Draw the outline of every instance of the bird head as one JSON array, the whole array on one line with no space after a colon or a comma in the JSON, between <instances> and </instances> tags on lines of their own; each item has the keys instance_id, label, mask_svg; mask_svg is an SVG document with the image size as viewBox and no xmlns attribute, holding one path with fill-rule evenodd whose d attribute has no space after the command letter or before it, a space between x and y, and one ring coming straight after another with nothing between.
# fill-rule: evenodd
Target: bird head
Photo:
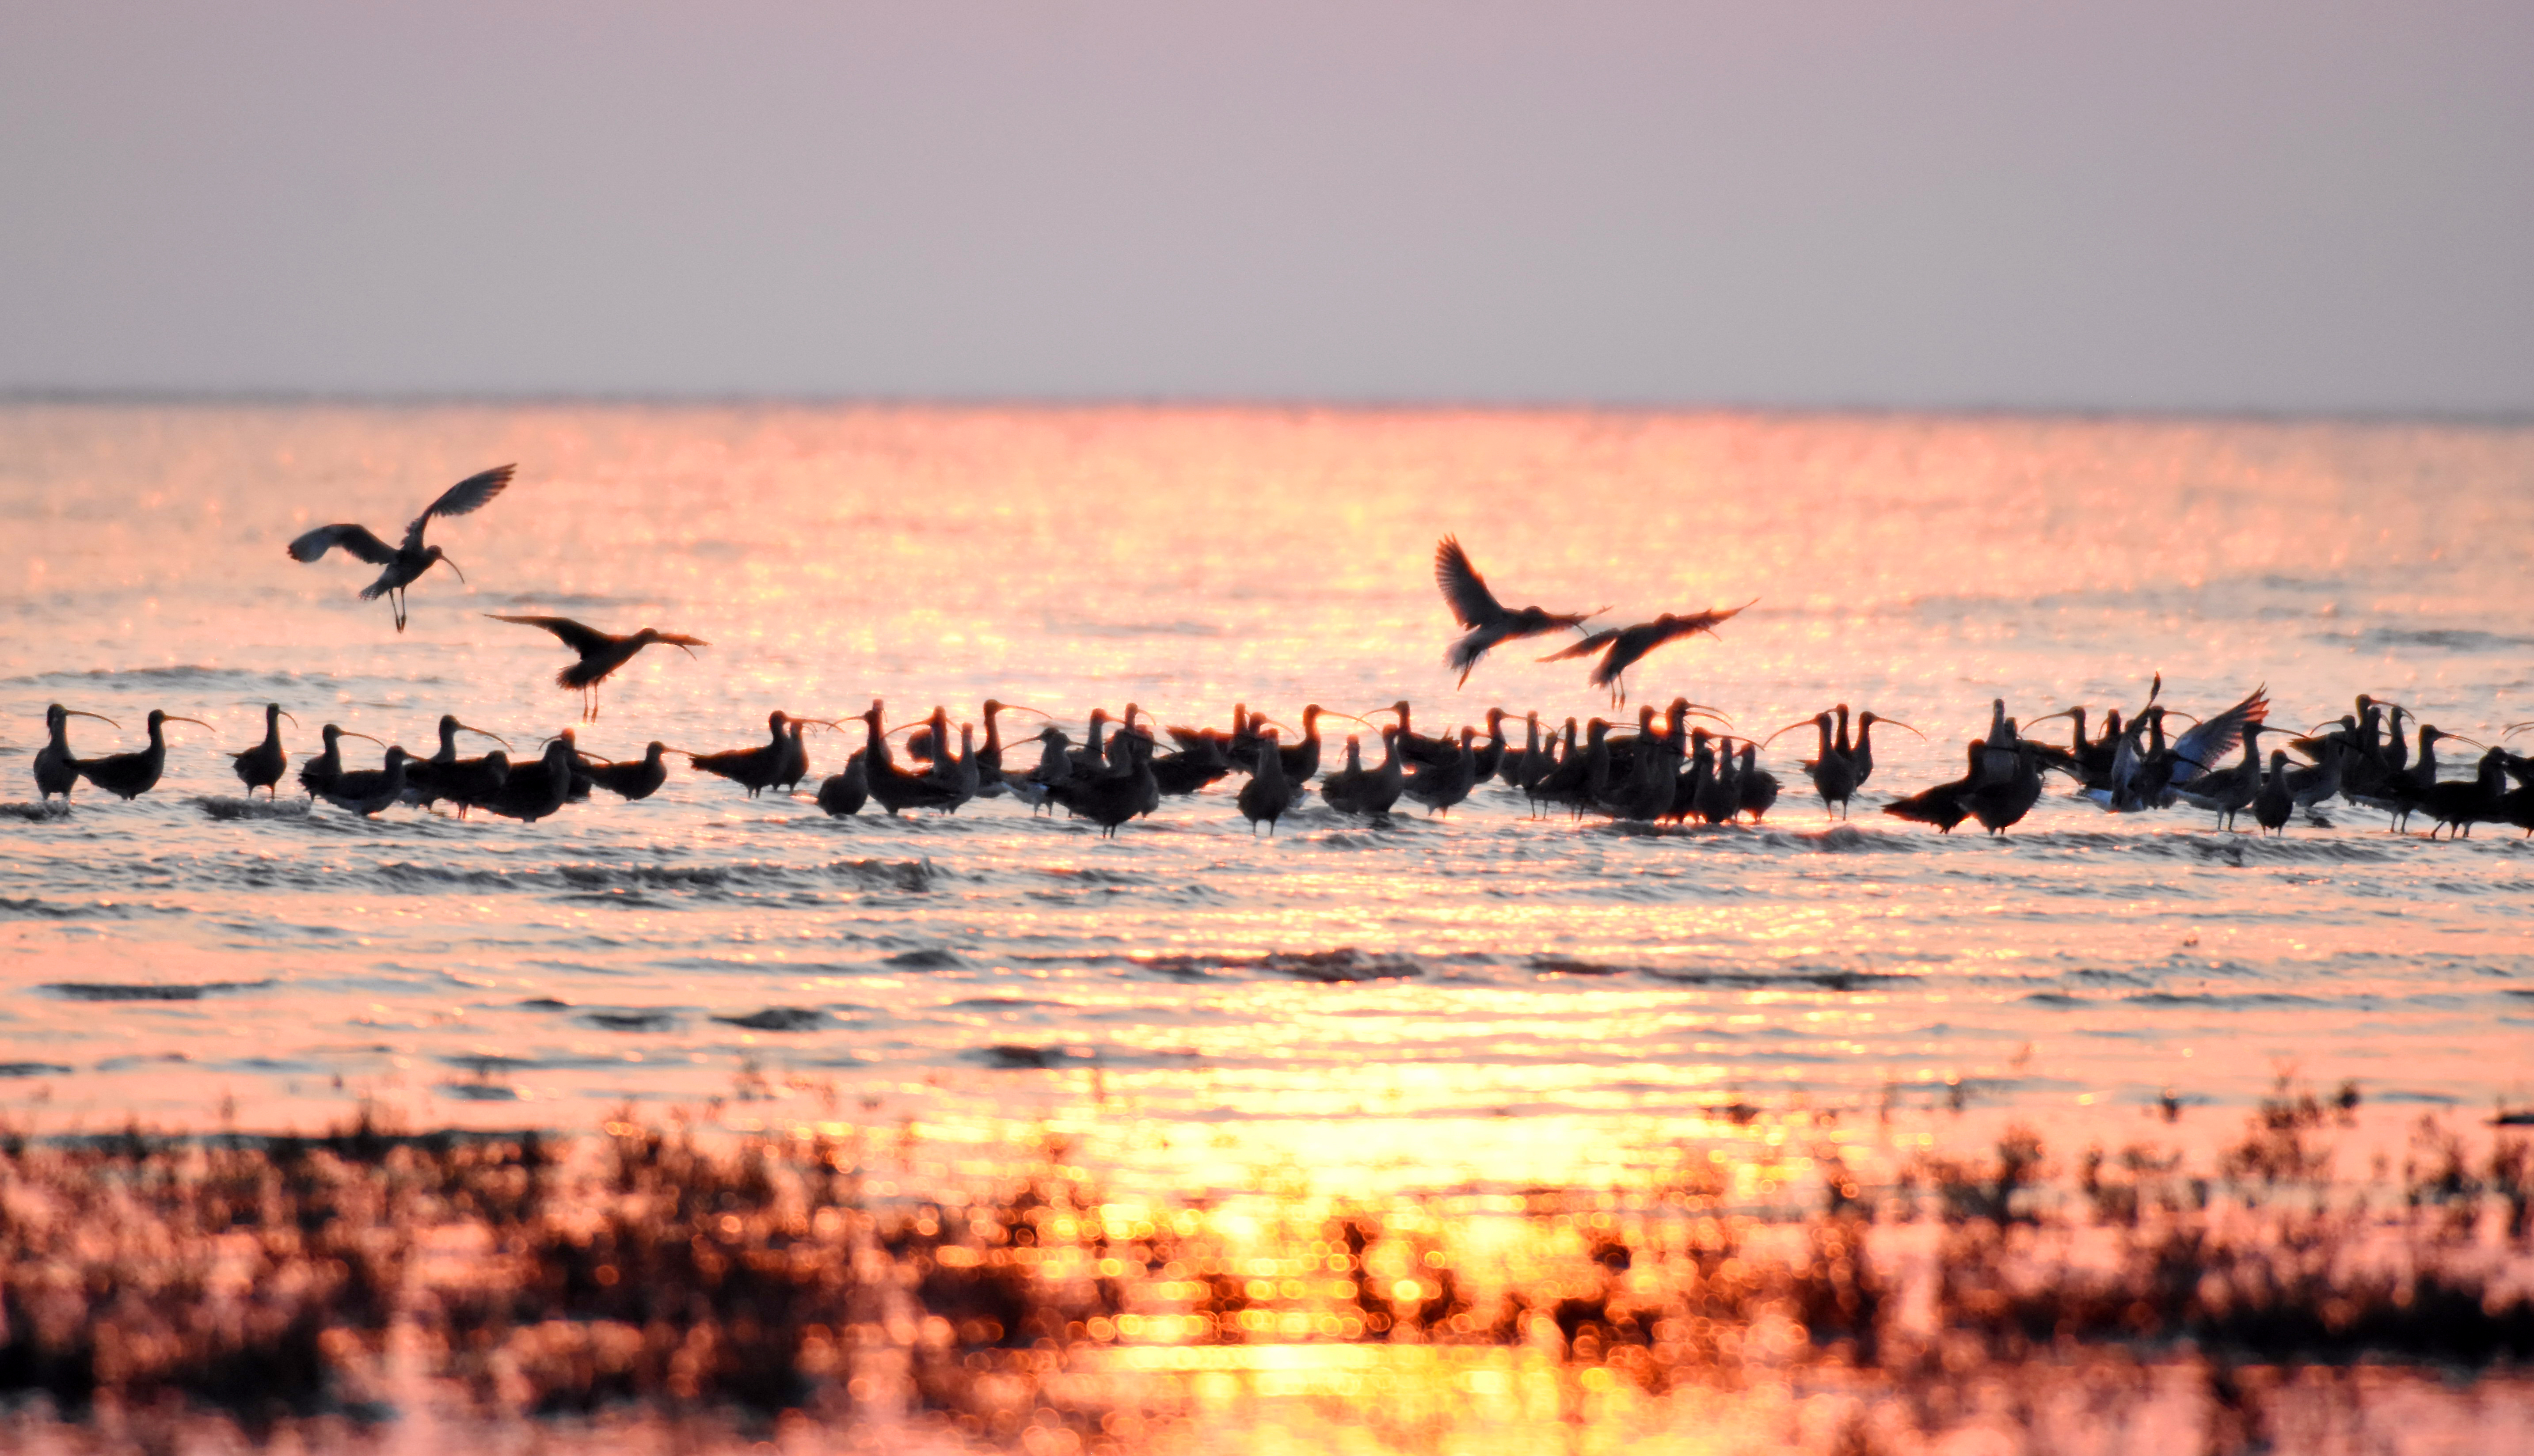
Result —
<instances>
[{"instance_id":1,"label":"bird head","mask_svg":"<svg viewBox=\"0 0 2534 1456\"><path fill-rule=\"evenodd\" d=\"M452 571L457 575L462 583L466 579L455 562L447 556L440 546L434 545L426 548L424 555L424 571L433 563L442 563L448 565Z\"/></svg>"}]
</instances>

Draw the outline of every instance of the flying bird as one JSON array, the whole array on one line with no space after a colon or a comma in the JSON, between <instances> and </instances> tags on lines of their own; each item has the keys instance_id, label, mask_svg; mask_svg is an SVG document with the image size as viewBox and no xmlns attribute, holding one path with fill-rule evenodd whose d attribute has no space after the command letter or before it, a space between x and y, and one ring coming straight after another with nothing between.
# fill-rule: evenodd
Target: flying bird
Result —
<instances>
[{"instance_id":1,"label":"flying bird","mask_svg":"<svg viewBox=\"0 0 2534 1456\"><path fill-rule=\"evenodd\" d=\"M362 524L338 523L317 527L292 540L286 549L292 560L313 564L337 545L364 562L385 568L378 579L359 593L364 601L388 595L398 633L406 627L405 589L434 564L446 561L463 581L463 575L439 547L423 545L424 530L434 516L455 516L472 513L496 497L510 484L516 467L512 463L471 476L447 490L407 526L401 545L392 548Z\"/></svg>"},{"instance_id":2,"label":"flying bird","mask_svg":"<svg viewBox=\"0 0 2534 1456\"><path fill-rule=\"evenodd\" d=\"M1606 607L1592 613L1554 614L1535 605L1515 610L1506 608L1492 593L1454 535L1447 535L1437 544L1434 577L1456 621L1468 631L1447 648L1446 665L1461 672L1458 686L1463 686L1478 661L1491 649L1505 641L1563 629L1580 630L1584 622Z\"/></svg>"},{"instance_id":3,"label":"flying bird","mask_svg":"<svg viewBox=\"0 0 2534 1456\"><path fill-rule=\"evenodd\" d=\"M663 633L647 626L631 635L609 634L563 617L483 614L493 620L544 629L558 637L562 643L578 654L578 662L557 673L557 686L580 691L583 696L583 722L593 721L597 715L596 690L599 684L650 643L674 644L694 655L692 648L710 644L701 638L679 634Z\"/></svg>"},{"instance_id":4,"label":"flying bird","mask_svg":"<svg viewBox=\"0 0 2534 1456\"><path fill-rule=\"evenodd\" d=\"M1626 696L1623 674L1632 666L1659 646L1678 637L1702 632L1713 636L1715 628L1753 604L1745 603L1742 607L1686 614L1664 614L1652 622L1595 633L1559 652L1538 660L1544 662L1572 659L1606 649L1588 679L1593 686L1610 689L1614 705L1624 704Z\"/></svg>"}]
</instances>

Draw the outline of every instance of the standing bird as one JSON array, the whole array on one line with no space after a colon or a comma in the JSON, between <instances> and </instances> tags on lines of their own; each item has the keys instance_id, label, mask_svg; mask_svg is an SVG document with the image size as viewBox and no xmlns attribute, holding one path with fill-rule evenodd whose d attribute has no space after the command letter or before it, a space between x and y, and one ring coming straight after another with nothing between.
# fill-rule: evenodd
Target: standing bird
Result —
<instances>
[{"instance_id":1,"label":"standing bird","mask_svg":"<svg viewBox=\"0 0 2534 1456\"><path fill-rule=\"evenodd\" d=\"M405 791L408 757L402 747L391 745L386 749L383 768L374 770L353 770L340 773L321 796L337 807L368 819L402 801Z\"/></svg>"},{"instance_id":2,"label":"standing bird","mask_svg":"<svg viewBox=\"0 0 2534 1456\"><path fill-rule=\"evenodd\" d=\"M1592 613L1551 614L1537 606L1509 610L1493 595L1455 537L1447 534L1438 545L1435 555L1436 581L1456 621L1468 631L1447 648L1446 666L1460 671L1459 686L1463 686L1478 661L1492 648L1506 641L1564 629L1580 631L1584 622L1606 607Z\"/></svg>"},{"instance_id":3,"label":"standing bird","mask_svg":"<svg viewBox=\"0 0 2534 1456\"><path fill-rule=\"evenodd\" d=\"M280 717L290 717L295 727L298 721L275 703L269 703L266 710L267 730L264 740L254 747L233 755L233 767L250 794L255 787L267 787L269 799L274 796L277 783L287 768L288 757L278 734L277 722Z\"/></svg>"},{"instance_id":4,"label":"standing bird","mask_svg":"<svg viewBox=\"0 0 2534 1456\"><path fill-rule=\"evenodd\" d=\"M1714 629L1746 609L1752 602L1739 607L1687 614L1663 614L1655 621L1592 634L1575 644L1538 660L1544 662L1577 658L1601 649L1604 655L1588 676L1592 686L1609 689L1615 706L1626 701L1624 672L1655 649L1678 637L1704 632L1714 637Z\"/></svg>"},{"instance_id":5,"label":"standing bird","mask_svg":"<svg viewBox=\"0 0 2534 1456\"><path fill-rule=\"evenodd\" d=\"M79 772L96 786L129 801L153 788L163 772L166 749L161 726L170 720L211 727L197 719L166 714L161 710L151 709L147 721L149 744L146 749L78 761Z\"/></svg>"},{"instance_id":6,"label":"standing bird","mask_svg":"<svg viewBox=\"0 0 2534 1456\"><path fill-rule=\"evenodd\" d=\"M786 765L790 746L785 730L790 716L781 710L773 710L768 718L769 743L758 747L699 755L688 752L693 766L742 784L752 798L776 782Z\"/></svg>"},{"instance_id":7,"label":"standing bird","mask_svg":"<svg viewBox=\"0 0 2534 1456\"><path fill-rule=\"evenodd\" d=\"M1254 836L1258 822L1265 822L1272 837L1279 818L1295 806L1295 797L1288 787L1277 732L1271 728L1260 735L1252 775L1237 796L1239 811L1251 823Z\"/></svg>"},{"instance_id":8,"label":"standing bird","mask_svg":"<svg viewBox=\"0 0 2534 1456\"><path fill-rule=\"evenodd\" d=\"M302 786L312 798L321 797L330 790L343 771L338 740L347 737L362 739L386 747L370 735L340 729L336 724L328 723L320 730L324 747L320 757L302 764L299 777Z\"/></svg>"},{"instance_id":9,"label":"standing bird","mask_svg":"<svg viewBox=\"0 0 2534 1456\"><path fill-rule=\"evenodd\" d=\"M119 724L103 716L54 703L45 710L49 741L34 754L32 769L41 801L59 793L66 803L81 774L81 765L69 749L66 730L67 715L91 716L118 728Z\"/></svg>"},{"instance_id":10,"label":"standing bird","mask_svg":"<svg viewBox=\"0 0 2534 1456\"><path fill-rule=\"evenodd\" d=\"M2283 837L2285 827L2298 804L2295 787L2290 777L2289 758L2285 750L2272 750L2268 770L2251 804L2261 830Z\"/></svg>"},{"instance_id":11,"label":"standing bird","mask_svg":"<svg viewBox=\"0 0 2534 1456\"><path fill-rule=\"evenodd\" d=\"M1966 772L1961 778L1935 786L1884 805L1884 813L1903 819L1933 824L1943 833L1947 833L1971 814L1968 801L1982 774L1986 746L1982 740L1972 740L1966 746Z\"/></svg>"},{"instance_id":12,"label":"standing bird","mask_svg":"<svg viewBox=\"0 0 2534 1456\"><path fill-rule=\"evenodd\" d=\"M585 770L596 785L606 789L628 802L647 799L665 783L664 745L656 740L648 743L643 758L637 760L623 761L603 760L589 762Z\"/></svg>"},{"instance_id":13,"label":"standing bird","mask_svg":"<svg viewBox=\"0 0 2534 1456\"><path fill-rule=\"evenodd\" d=\"M817 806L832 817L851 817L859 813L869 797L869 780L866 766L868 759L866 751L856 750L850 756L843 770L822 780L815 796Z\"/></svg>"},{"instance_id":14,"label":"standing bird","mask_svg":"<svg viewBox=\"0 0 2534 1456\"><path fill-rule=\"evenodd\" d=\"M311 564L323 558L331 548L339 546L365 562L385 568L380 576L360 593L362 600L389 597L398 633L406 627L405 589L434 564L446 561L463 581L463 575L438 546L424 547L423 534L432 517L468 515L496 497L511 483L516 465L504 465L464 479L442 494L408 525L401 545L392 548L366 527L352 522L319 526L292 540L286 548L291 559Z\"/></svg>"},{"instance_id":15,"label":"standing bird","mask_svg":"<svg viewBox=\"0 0 2534 1456\"><path fill-rule=\"evenodd\" d=\"M593 722L598 714L596 687L647 645L657 643L676 645L694 655L692 648L711 644L696 637L661 632L647 626L631 635L608 634L568 618L545 616L487 615L491 620L545 629L578 655L578 662L559 672L555 680L558 687L579 690L583 697L582 722Z\"/></svg>"},{"instance_id":16,"label":"standing bird","mask_svg":"<svg viewBox=\"0 0 2534 1456\"><path fill-rule=\"evenodd\" d=\"M1472 747L1477 730L1465 725L1459 735L1457 756L1445 765L1423 767L1405 784L1405 796L1426 806L1429 816L1438 812L1447 816L1450 808L1468 798L1477 781L1477 757Z\"/></svg>"}]
</instances>

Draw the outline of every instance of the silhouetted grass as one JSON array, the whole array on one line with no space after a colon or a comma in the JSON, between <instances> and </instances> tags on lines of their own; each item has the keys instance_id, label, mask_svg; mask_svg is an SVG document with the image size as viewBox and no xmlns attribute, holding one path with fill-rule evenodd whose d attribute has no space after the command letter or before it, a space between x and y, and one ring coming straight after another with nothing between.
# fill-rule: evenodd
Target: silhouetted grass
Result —
<instances>
[{"instance_id":1,"label":"silhouetted grass","mask_svg":"<svg viewBox=\"0 0 2534 1456\"><path fill-rule=\"evenodd\" d=\"M1601 1369L1651 1397L1690 1382L1726 1390L1802 1367L1840 1372L1920 1435L1961 1419L1953 1399L1968 1375L2167 1365L2198 1372L2210 1430L2258 1440L2275 1382L2247 1371L2375 1363L2461 1373L2512 1371L2534 1357L2534 1183L2526 1139L2502 1128L2485 1141L2424 1119L2397 1188L2332 1184L2324 1136L2350 1107L2282 1088L2204 1174L2168 1149L2087 1150L2064 1178L2036 1135L2013 1130L1984 1156L1922 1160L1889 1187L1867 1188L1826 1157L1823 1212L1770 1219L1727 1209L1712 1159L1631 1190L1548 1188L1368 1208L1289 1198L1270 1219L1112 1196L1055 1147L989 1186L870 1189L860 1138L800 1133L705 1144L685 1129L615 1121L594 1138L389 1133L364 1121L325 1137L166 1139L135 1132L75 1142L0 1142L0 1399L39 1399L63 1420L101 1426L134 1411L183 1412L263 1438L286 1421L373 1419L388 1412L381 1353L401 1339L440 1387L487 1420L647 1416L763 1430L790 1412L841 1426L881 1408L964 1439L1114 1446L1189 1417L1185 1353L1265 1345L1521 1351L1567 1371ZM1469 1238L1483 1220L1519 1225L1519 1238ZM1872 1446L1863 1424L1839 1438Z\"/></svg>"}]
</instances>

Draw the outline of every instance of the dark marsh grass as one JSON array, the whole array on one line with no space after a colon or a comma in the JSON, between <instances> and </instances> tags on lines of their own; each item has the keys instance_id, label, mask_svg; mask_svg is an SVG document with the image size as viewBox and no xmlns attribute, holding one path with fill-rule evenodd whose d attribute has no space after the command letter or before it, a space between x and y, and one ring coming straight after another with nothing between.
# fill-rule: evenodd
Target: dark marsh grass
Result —
<instances>
[{"instance_id":1,"label":"dark marsh grass","mask_svg":"<svg viewBox=\"0 0 2534 1456\"><path fill-rule=\"evenodd\" d=\"M1976 1426L2006 1432L2010 1449L2059 1449L2070 1422L2182 1435L2202 1451L2298 1449L2322 1387L2347 1398L2338 1435L2366 1426L2385 1380L2409 1376L2405 1399L2527 1402L2525 1368L2534 1356L2534 1171L2524 1135L2421 1120L2400 1173L2374 1184L2332 1182L2325 1145L2346 1106L2284 1087L2207 1168L2148 1144L2059 1159L2021 1129L1976 1156L1922 1157L1882 1187L1864 1187L1832 1156L1817 1209L1772 1213L1731 1208L1713 1153L1637 1187L1459 1190L1370 1205L1304 1196L1175 1201L1116 1194L1056 1143L991 1177L919 1184L885 1131L711 1137L621 1118L587 1137L392 1132L365 1121L323 1137L111 1137L0 1143L0 1392L12 1429L135 1450L360 1434L433 1407L451 1430L539 1426L562 1439L650 1423L689 1445L802 1436L1078 1451L1202 1448L1223 1432L1227 1391L1404 1450L1483 1428L1490 1401L1529 1413L1500 1435L1659 1419L1665 1403L1808 1400L1814 1413L1784 1442L1851 1452L1915 1449Z\"/></svg>"}]
</instances>

